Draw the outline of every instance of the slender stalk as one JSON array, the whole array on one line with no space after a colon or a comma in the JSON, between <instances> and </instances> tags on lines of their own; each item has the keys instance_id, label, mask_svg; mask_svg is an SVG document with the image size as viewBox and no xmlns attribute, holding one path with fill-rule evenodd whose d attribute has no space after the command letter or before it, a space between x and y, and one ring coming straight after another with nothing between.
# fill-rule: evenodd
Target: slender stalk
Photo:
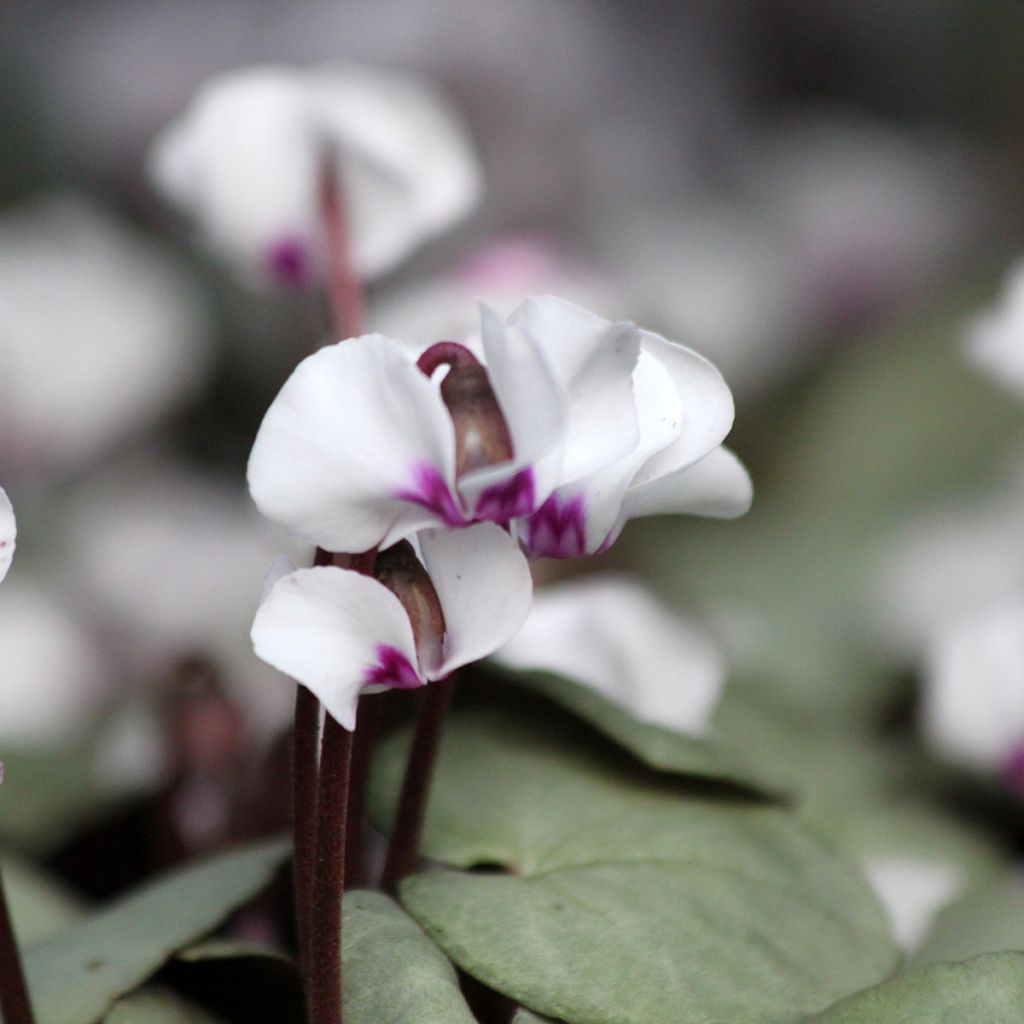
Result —
<instances>
[{"instance_id":1,"label":"slender stalk","mask_svg":"<svg viewBox=\"0 0 1024 1024\"><path fill-rule=\"evenodd\" d=\"M382 714L381 695L362 696L359 702L357 724L355 731L349 799L349 825L346 846L345 880L347 888L355 888L365 884L365 844L367 828L367 794L370 765Z\"/></svg>"},{"instance_id":2,"label":"slender stalk","mask_svg":"<svg viewBox=\"0 0 1024 1024\"><path fill-rule=\"evenodd\" d=\"M35 1024L35 1021L19 951L17 946L4 889L2 876L0 876L0 1019L6 1024Z\"/></svg>"},{"instance_id":3,"label":"slender stalk","mask_svg":"<svg viewBox=\"0 0 1024 1024\"><path fill-rule=\"evenodd\" d=\"M400 880L414 871L418 861L423 828L434 768L442 734L444 721L452 696L454 680L450 678L427 685L419 715L407 764L381 883L383 890L394 894Z\"/></svg>"},{"instance_id":4,"label":"slender stalk","mask_svg":"<svg viewBox=\"0 0 1024 1024\"><path fill-rule=\"evenodd\" d=\"M357 335L363 327L363 301L361 284L351 261L351 244L345 207L339 183L338 156L333 150L326 150L322 158L320 181L320 208L326 243L327 269L326 291L330 305L333 329L340 339Z\"/></svg>"},{"instance_id":5,"label":"slender stalk","mask_svg":"<svg viewBox=\"0 0 1024 1024\"><path fill-rule=\"evenodd\" d=\"M341 938L348 794L352 749L352 734L327 715L324 721L317 800L316 849L309 940L308 975L310 1024L341 1024L342 947Z\"/></svg>"},{"instance_id":6,"label":"slender stalk","mask_svg":"<svg viewBox=\"0 0 1024 1024\"><path fill-rule=\"evenodd\" d=\"M296 927L301 963L304 968L308 961L308 939L310 928L310 910L313 898L314 854L316 831L317 767L317 744L319 736L320 702L305 686L296 686L295 714L293 736L293 860Z\"/></svg>"}]
</instances>

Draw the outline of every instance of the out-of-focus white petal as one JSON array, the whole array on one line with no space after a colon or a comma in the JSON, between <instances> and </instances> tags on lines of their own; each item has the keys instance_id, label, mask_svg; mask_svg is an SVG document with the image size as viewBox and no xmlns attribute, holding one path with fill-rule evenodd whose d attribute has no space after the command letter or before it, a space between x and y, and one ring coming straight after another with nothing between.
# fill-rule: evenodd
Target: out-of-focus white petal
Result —
<instances>
[{"instance_id":1,"label":"out-of-focus white petal","mask_svg":"<svg viewBox=\"0 0 1024 1024\"><path fill-rule=\"evenodd\" d=\"M567 301L551 296L530 297L509 317L509 333L520 332L533 340L552 362L569 398L568 429L559 485L564 486L606 466L631 452L639 441L640 432L631 378L640 352L640 331L630 322L612 323Z\"/></svg>"},{"instance_id":2,"label":"out-of-focus white petal","mask_svg":"<svg viewBox=\"0 0 1024 1024\"><path fill-rule=\"evenodd\" d=\"M904 855L871 856L863 863L863 871L889 917L893 935L898 945L908 954L917 950L928 936L939 912L961 894L967 883L963 870L959 866L945 861Z\"/></svg>"},{"instance_id":3,"label":"out-of-focus white petal","mask_svg":"<svg viewBox=\"0 0 1024 1024\"><path fill-rule=\"evenodd\" d=\"M419 535L421 557L432 581L444 615L446 628L441 664L425 667L429 678L441 678L461 666L488 656L518 631L526 619L532 601L532 579L527 562L517 545L504 530L494 524L481 523L460 531L426 530Z\"/></svg>"},{"instance_id":4,"label":"out-of-focus white petal","mask_svg":"<svg viewBox=\"0 0 1024 1024\"><path fill-rule=\"evenodd\" d=\"M724 662L714 643L692 622L668 610L638 584L624 577L604 577L571 582L538 591L530 614L522 630L497 652L497 659L513 668L551 671L586 684L640 720L688 735L709 734L713 713L725 681Z\"/></svg>"},{"instance_id":5,"label":"out-of-focus white petal","mask_svg":"<svg viewBox=\"0 0 1024 1024\"><path fill-rule=\"evenodd\" d=\"M256 655L310 689L342 727L351 730L355 728L356 708L360 691L367 685L414 686L419 683L413 630L399 600L378 581L352 571L329 566L298 570L278 581L256 614L251 633Z\"/></svg>"},{"instance_id":6,"label":"out-of-focus white petal","mask_svg":"<svg viewBox=\"0 0 1024 1024\"><path fill-rule=\"evenodd\" d=\"M454 497L454 429L436 385L425 377L396 343L379 335L368 335L326 347L300 363L269 408L255 440L248 467L249 491L264 514L327 550L356 552L389 544L422 528L441 522L457 526L463 517Z\"/></svg>"},{"instance_id":7,"label":"out-of-focus white petal","mask_svg":"<svg viewBox=\"0 0 1024 1024\"><path fill-rule=\"evenodd\" d=\"M0 593L0 744L19 748L60 743L84 734L105 694L110 675L97 644L81 624L68 610L49 596L39 584L26 584L20 573L6 582Z\"/></svg>"},{"instance_id":8,"label":"out-of-focus white petal","mask_svg":"<svg viewBox=\"0 0 1024 1024\"><path fill-rule=\"evenodd\" d=\"M204 303L189 277L150 241L83 201L67 197L53 197L3 217L0 226L0 463L31 475L78 466L106 452L114 443L143 429L192 394L203 381L209 361Z\"/></svg>"},{"instance_id":9,"label":"out-of-focus white petal","mask_svg":"<svg viewBox=\"0 0 1024 1024\"><path fill-rule=\"evenodd\" d=\"M683 424L672 450L673 465L677 468L696 461L720 445L731 429L734 417L734 405L731 391L718 370L705 358L692 350L644 330L641 334L643 350L659 361L672 377L682 404Z\"/></svg>"},{"instance_id":10,"label":"out-of-focus white petal","mask_svg":"<svg viewBox=\"0 0 1024 1024\"><path fill-rule=\"evenodd\" d=\"M481 306L482 345L489 380L505 421L513 447L513 460L471 472L459 479L459 489L468 507L479 510L484 517L498 521L528 514L540 504L557 484L562 467L569 412L565 390L546 354L530 336L505 328L489 307ZM489 509L503 506L511 512L507 517L489 513Z\"/></svg>"},{"instance_id":11,"label":"out-of-focus white petal","mask_svg":"<svg viewBox=\"0 0 1024 1024\"><path fill-rule=\"evenodd\" d=\"M922 722L926 738L939 754L988 774L1008 772L1024 749L1024 598L1017 596L977 611L959 621L938 628L927 651Z\"/></svg>"},{"instance_id":12,"label":"out-of-focus white petal","mask_svg":"<svg viewBox=\"0 0 1024 1024\"><path fill-rule=\"evenodd\" d=\"M967 353L969 358L993 379L1024 399L1024 259L1009 270L1001 299L997 306L978 318L969 326L967 338Z\"/></svg>"},{"instance_id":13,"label":"out-of-focus white petal","mask_svg":"<svg viewBox=\"0 0 1024 1024\"><path fill-rule=\"evenodd\" d=\"M240 69L208 81L179 119L164 131L152 150L149 172L164 196L194 218L212 246L239 267L250 281L303 287L321 282L325 249L318 199L324 155L335 154L353 262L358 274L368 278L386 272L428 238L455 223L475 205L480 191L481 174L463 126L434 85L409 74L339 63L305 68L262 66Z\"/></svg>"},{"instance_id":14,"label":"out-of-focus white petal","mask_svg":"<svg viewBox=\"0 0 1024 1024\"><path fill-rule=\"evenodd\" d=\"M482 189L482 174L466 129L452 105L435 84L422 76L380 68L338 63L309 70L309 89L318 124L340 151L355 266L371 277L387 272L425 240L457 223L475 207Z\"/></svg>"},{"instance_id":15,"label":"out-of-focus white petal","mask_svg":"<svg viewBox=\"0 0 1024 1024\"><path fill-rule=\"evenodd\" d=\"M16 544L16 523L13 508L4 490L0 487L0 582L6 576L12 561Z\"/></svg>"},{"instance_id":16,"label":"out-of-focus white petal","mask_svg":"<svg viewBox=\"0 0 1024 1024\"><path fill-rule=\"evenodd\" d=\"M649 464L642 469L625 497L624 506L625 518L656 514L687 513L720 518L735 518L749 510L754 492L748 472L732 451L720 446L696 462L663 474ZM650 462L655 465L662 457L655 456ZM671 454L666 452L665 464L671 461Z\"/></svg>"}]
</instances>

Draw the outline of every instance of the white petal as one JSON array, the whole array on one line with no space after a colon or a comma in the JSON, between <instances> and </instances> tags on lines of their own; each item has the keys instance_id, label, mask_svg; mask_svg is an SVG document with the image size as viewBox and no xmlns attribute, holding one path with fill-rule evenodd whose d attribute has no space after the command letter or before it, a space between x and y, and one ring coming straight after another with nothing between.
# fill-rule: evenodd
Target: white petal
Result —
<instances>
[{"instance_id":1,"label":"white petal","mask_svg":"<svg viewBox=\"0 0 1024 1024\"><path fill-rule=\"evenodd\" d=\"M344 728L354 729L359 694L365 685L392 684L388 669L401 674L397 681L408 687L416 676L416 653L411 625L398 599L376 580L348 570L328 566L299 570L279 580L256 614L251 633L256 655L310 689Z\"/></svg>"},{"instance_id":2,"label":"white petal","mask_svg":"<svg viewBox=\"0 0 1024 1024\"><path fill-rule=\"evenodd\" d=\"M928 651L925 673L925 692L922 712L925 735L933 747L943 755L967 765L993 774L1005 770L1011 758L1024 748L1024 600L1017 598L991 606L936 632Z\"/></svg>"},{"instance_id":3,"label":"white petal","mask_svg":"<svg viewBox=\"0 0 1024 1024\"><path fill-rule=\"evenodd\" d=\"M969 326L967 341L968 357L995 380L1024 398L1024 261L1020 261L1009 273L1000 304Z\"/></svg>"},{"instance_id":4,"label":"white petal","mask_svg":"<svg viewBox=\"0 0 1024 1024\"><path fill-rule=\"evenodd\" d=\"M234 263L253 283L312 284L319 278L322 253L318 212L318 193L321 147L302 72L293 69L254 66L213 79L201 89L185 113L162 134L152 150L149 168L155 186L166 198L194 218L211 246Z\"/></svg>"},{"instance_id":5,"label":"white petal","mask_svg":"<svg viewBox=\"0 0 1024 1024\"><path fill-rule=\"evenodd\" d=\"M461 531L425 530L419 536L421 557L429 573L444 613L446 629L442 664L427 670L430 678L442 678L458 667L488 656L520 629L526 619L532 600L532 580L527 561L517 545L504 530L494 524L482 523Z\"/></svg>"},{"instance_id":6,"label":"white petal","mask_svg":"<svg viewBox=\"0 0 1024 1024\"><path fill-rule=\"evenodd\" d=\"M560 484L569 484L627 455L638 444L640 432L631 380L640 351L640 331L629 322L611 323L573 304L551 296L528 298L509 318L510 329L530 337L553 363L568 395L569 405L569 426Z\"/></svg>"},{"instance_id":7,"label":"white petal","mask_svg":"<svg viewBox=\"0 0 1024 1024\"><path fill-rule=\"evenodd\" d=\"M893 855L869 857L863 865L865 875L888 914L896 942L906 953L917 950L928 936L939 912L960 895L965 887L966 881L960 868L948 862L918 857Z\"/></svg>"},{"instance_id":8,"label":"white petal","mask_svg":"<svg viewBox=\"0 0 1024 1024\"><path fill-rule=\"evenodd\" d=\"M309 92L318 125L340 151L355 265L367 277L387 272L425 240L459 222L477 203L482 187L482 174L467 131L455 109L435 84L417 75L378 68L339 63L312 69L309 75Z\"/></svg>"},{"instance_id":9,"label":"white petal","mask_svg":"<svg viewBox=\"0 0 1024 1024\"><path fill-rule=\"evenodd\" d=\"M710 731L712 715L725 682L724 663L714 643L693 623L668 610L640 586L624 577L597 577L540 590L524 628L496 654L499 660L515 668L551 671L586 684L640 720L688 735L704 735Z\"/></svg>"},{"instance_id":10,"label":"white petal","mask_svg":"<svg viewBox=\"0 0 1024 1024\"><path fill-rule=\"evenodd\" d=\"M734 420L734 405L731 392L718 370L706 359L685 346L671 342L652 332L641 331L642 347L663 364L674 380L683 406L683 424L679 439L673 450L674 466L680 467L701 458L720 444L728 434Z\"/></svg>"},{"instance_id":11,"label":"white petal","mask_svg":"<svg viewBox=\"0 0 1024 1024\"><path fill-rule=\"evenodd\" d=\"M624 500L624 511L628 518L658 514L685 513L722 518L734 518L748 511L752 501L752 485L748 472L732 451L720 446L696 462L644 483L634 482ZM647 470L646 466L638 475L638 480L642 480Z\"/></svg>"},{"instance_id":12,"label":"white petal","mask_svg":"<svg viewBox=\"0 0 1024 1024\"><path fill-rule=\"evenodd\" d=\"M563 448L568 426L568 401L564 389L547 357L528 336L506 329L489 307L481 306L482 342L488 376L509 431L515 456L508 462L468 473L459 480L459 489L467 506L499 522L527 514L543 502L557 484L562 468ZM489 513L489 509L506 507L511 513L506 516Z\"/></svg>"},{"instance_id":13,"label":"white petal","mask_svg":"<svg viewBox=\"0 0 1024 1024\"><path fill-rule=\"evenodd\" d=\"M377 545L385 546L418 529L442 521L454 526L462 517L453 497L455 443L451 420L436 388L396 344L380 335L368 335L321 349L298 366L270 407L258 432L248 466L249 485L253 498L264 514L295 531L309 542L333 551L360 552Z\"/></svg>"},{"instance_id":14,"label":"white petal","mask_svg":"<svg viewBox=\"0 0 1024 1024\"><path fill-rule=\"evenodd\" d=\"M4 579L10 567L16 546L16 523L13 508L4 490L0 487L0 582Z\"/></svg>"}]
</instances>

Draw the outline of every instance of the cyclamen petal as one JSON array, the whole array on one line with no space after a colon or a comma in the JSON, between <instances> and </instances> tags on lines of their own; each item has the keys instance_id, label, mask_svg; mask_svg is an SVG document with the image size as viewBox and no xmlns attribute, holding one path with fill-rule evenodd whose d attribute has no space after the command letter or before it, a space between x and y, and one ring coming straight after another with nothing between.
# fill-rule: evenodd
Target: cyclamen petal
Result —
<instances>
[{"instance_id":1,"label":"cyclamen petal","mask_svg":"<svg viewBox=\"0 0 1024 1024\"><path fill-rule=\"evenodd\" d=\"M12 561L16 544L16 522L12 505L4 490L0 487L0 582L6 576Z\"/></svg>"},{"instance_id":2,"label":"cyclamen petal","mask_svg":"<svg viewBox=\"0 0 1024 1024\"><path fill-rule=\"evenodd\" d=\"M363 278L389 271L426 239L456 223L476 204L482 186L479 166L461 122L434 85L416 76L340 63L309 68L249 67L214 78L201 89L187 110L158 139L151 154L150 172L158 191L194 219L211 245L254 283L304 287L321 283L325 248L318 209L320 180L325 152L333 153L343 196L355 268Z\"/></svg>"},{"instance_id":3,"label":"cyclamen petal","mask_svg":"<svg viewBox=\"0 0 1024 1024\"><path fill-rule=\"evenodd\" d=\"M251 633L256 655L310 689L344 729L354 729L358 696L365 686L382 685L407 688L422 682L416 667L416 651L412 628L399 600L378 581L350 570L329 566L298 570L279 580L256 614Z\"/></svg>"},{"instance_id":4,"label":"cyclamen petal","mask_svg":"<svg viewBox=\"0 0 1024 1024\"><path fill-rule=\"evenodd\" d=\"M314 544L333 551L362 551L394 541L440 521L446 525L460 525L463 520L455 495L453 426L435 385L419 371L401 346L380 335L368 335L324 348L300 363L269 408L255 440L248 467L250 492L262 512Z\"/></svg>"},{"instance_id":5,"label":"cyclamen petal","mask_svg":"<svg viewBox=\"0 0 1024 1024\"><path fill-rule=\"evenodd\" d=\"M718 649L696 624L668 610L629 577L595 577L543 589L536 594L533 608L522 630L497 652L496 659L514 668L554 672L588 686L639 719L687 735L700 736L710 733L712 717L725 682L725 667Z\"/></svg>"}]
</instances>

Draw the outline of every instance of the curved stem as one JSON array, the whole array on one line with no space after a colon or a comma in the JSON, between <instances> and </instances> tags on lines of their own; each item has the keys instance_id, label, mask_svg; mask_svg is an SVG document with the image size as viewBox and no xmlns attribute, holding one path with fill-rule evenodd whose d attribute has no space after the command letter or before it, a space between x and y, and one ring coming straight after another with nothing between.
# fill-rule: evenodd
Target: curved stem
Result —
<instances>
[{"instance_id":1,"label":"curved stem","mask_svg":"<svg viewBox=\"0 0 1024 1024\"><path fill-rule=\"evenodd\" d=\"M427 685L408 759L398 806L392 828L392 833L381 883L384 891L394 894L401 879L414 871L418 861L424 822L434 768L443 730L443 725L453 692L454 680L450 678Z\"/></svg>"},{"instance_id":2,"label":"curved stem","mask_svg":"<svg viewBox=\"0 0 1024 1024\"><path fill-rule=\"evenodd\" d=\"M309 943L309 1017L311 1024L341 1024L342 946L342 905L343 901L348 792L352 749L352 734L328 715L324 722L317 801L316 849Z\"/></svg>"},{"instance_id":3,"label":"curved stem","mask_svg":"<svg viewBox=\"0 0 1024 1024\"><path fill-rule=\"evenodd\" d=\"M349 227L339 181L338 155L328 148L321 159L320 185L320 205L327 250L327 273L326 290L330 305L333 331L342 339L357 335L362 330L363 314L363 301L361 284L352 264Z\"/></svg>"},{"instance_id":4,"label":"curved stem","mask_svg":"<svg viewBox=\"0 0 1024 1024\"><path fill-rule=\"evenodd\" d=\"M0 876L0 1019L6 1024L36 1024L22 964L5 895L2 876Z\"/></svg>"}]
</instances>

